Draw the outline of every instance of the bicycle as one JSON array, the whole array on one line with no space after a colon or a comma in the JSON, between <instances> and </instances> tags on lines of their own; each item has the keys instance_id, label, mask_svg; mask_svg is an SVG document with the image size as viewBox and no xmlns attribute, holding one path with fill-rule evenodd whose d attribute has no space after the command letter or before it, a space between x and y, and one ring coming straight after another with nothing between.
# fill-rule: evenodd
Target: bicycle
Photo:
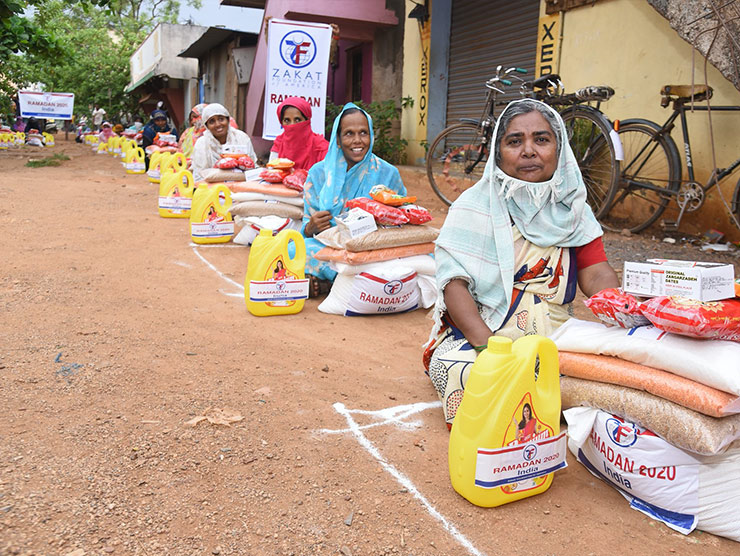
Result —
<instances>
[{"instance_id":1,"label":"bicycle","mask_svg":"<svg viewBox=\"0 0 740 556\"><path fill-rule=\"evenodd\" d=\"M509 68L503 71L499 65L494 76L485 83L488 90L483 114L479 120L465 119L444 129L433 141L428 151L426 160L427 176L434 191L442 201L449 205L464 191L480 180L491 148L492 136L497 116L496 109L508 103L497 101L497 95L505 93L499 86L512 86L512 78L521 82L520 91L523 97L538 99L558 109L565 123L570 143L580 167L588 193L587 199L597 219L604 214L611 203L615 190L613 186L619 175L618 147L614 144L618 139L609 121L598 108L600 102L609 98L615 92L609 87L587 87L571 94L564 93L562 83L557 75L545 75L531 82L526 81L515 74L525 74L526 70L519 68ZM583 103L594 101L599 103L596 108Z\"/></svg>"},{"instance_id":2,"label":"bicycle","mask_svg":"<svg viewBox=\"0 0 740 556\"><path fill-rule=\"evenodd\" d=\"M676 232L685 213L697 211L703 205L707 192L716 186L740 165L740 157L725 168L714 168L706 184L702 185L695 180L686 114L686 110L707 111L740 111L740 106L693 106L692 103L706 101L712 97L712 88L706 85L694 85L674 86L666 85L661 90L661 106L666 107L673 101L673 112L662 126L652 121L644 119L630 119L621 121L617 130L625 153L619 179L614 187L613 198L608 210L601 220L602 226L613 231L629 230L634 233L644 230L655 222L663 213L670 202L675 199L680 213L675 221L663 221L663 228ZM682 180L681 160L677 146L670 134L678 117L681 123L688 180ZM740 226L740 179L734 190L730 211L734 217L736 226Z\"/></svg>"}]
</instances>

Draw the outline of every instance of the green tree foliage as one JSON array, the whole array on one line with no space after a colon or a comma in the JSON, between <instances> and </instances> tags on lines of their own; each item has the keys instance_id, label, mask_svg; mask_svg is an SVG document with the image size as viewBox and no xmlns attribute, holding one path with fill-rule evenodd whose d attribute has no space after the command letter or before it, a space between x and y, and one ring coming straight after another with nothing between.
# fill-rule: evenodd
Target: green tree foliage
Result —
<instances>
[{"instance_id":1,"label":"green tree foliage","mask_svg":"<svg viewBox=\"0 0 740 556\"><path fill-rule=\"evenodd\" d=\"M111 115L136 110L136 99L123 92L130 79L129 58L152 29L160 22L176 23L181 2L173 0L0 0L0 23L3 33L0 39L0 59L6 60L0 75L0 86L4 113L9 106L9 96L19 89L39 83L45 91L75 92L76 112L85 112L88 105L99 104ZM187 0L187 4L199 7L202 0ZM27 16L28 8L33 8L33 15Z\"/></svg>"},{"instance_id":2,"label":"green tree foliage","mask_svg":"<svg viewBox=\"0 0 740 556\"><path fill-rule=\"evenodd\" d=\"M405 147L409 144L407 140L399 137L397 132L393 131L393 123L400 119L400 110L396 105L396 101L392 100L374 101L368 104L358 101L352 101L358 106L367 112L372 117L374 138L373 153L392 164L406 164L406 159ZM343 106L335 105L328 98L325 115L325 137L330 138L334 120L342 111ZM405 97L401 103L406 106L410 97ZM410 103L413 105L413 98Z\"/></svg>"}]
</instances>

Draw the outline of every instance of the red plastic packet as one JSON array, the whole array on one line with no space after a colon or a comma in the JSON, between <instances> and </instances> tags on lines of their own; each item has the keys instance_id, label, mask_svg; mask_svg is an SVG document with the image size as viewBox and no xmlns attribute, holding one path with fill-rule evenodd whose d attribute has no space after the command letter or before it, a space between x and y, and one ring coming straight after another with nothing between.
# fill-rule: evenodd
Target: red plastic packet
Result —
<instances>
[{"instance_id":1,"label":"red plastic packet","mask_svg":"<svg viewBox=\"0 0 740 556\"><path fill-rule=\"evenodd\" d=\"M603 322L608 325L615 325L624 328L631 328L650 324L650 321L641 313L639 301L630 294L623 292L621 288L609 288L600 291L584 301L586 305L593 313L597 317Z\"/></svg>"},{"instance_id":2,"label":"red plastic packet","mask_svg":"<svg viewBox=\"0 0 740 556\"><path fill-rule=\"evenodd\" d=\"M292 189L303 191L305 182L308 172L304 169L296 169L289 175L283 179L283 185Z\"/></svg>"},{"instance_id":3,"label":"red plastic packet","mask_svg":"<svg viewBox=\"0 0 740 556\"><path fill-rule=\"evenodd\" d=\"M215 168L224 169L234 169L238 167L238 163L237 159L231 158L222 158L215 163Z\"/></svg>"},{"instance_id":4,"label":"red plastic packet","mask_svg":"<svg viewBox=\"0 0 740 556\"><path fill-rule=\"evenodd\" d=\"M255 166L254 161L247 154L236 159L238 164L238 168L242 170L253 169Z\"/></svg>"},{"instance_id":5,"label":"red plastic packet","mask_svg":"<svg viewBox=\"0 0 740 556\"><path fill-rule=\"evenodd\" d=\"M260 174L260 178L265 181L272 183L282 183L284 178L287 177L288 174L278 169L264 169Z\"/></svg>"},{"instance_id":6,"label":"red plastic packet","mask_svg":"<svg viewBox=\"0 0 740 556\"><path fill-rule=\"evenodd\" d=\"M740 341L740 300L734 299L728 299L720 301L705 302L679 296L660 296L648 300L640 304L641 313L657 328L664 331L697 338Z\"/></svg>"},{"instance_id":7,"label":"red plastic packet","mask_svg":"<svg viewBox=\"0 0 740 556\"><path fill-rule=\"evenodd\" d=\"M389 225L399 225L408 223L410 218L401 210L367 198L357 198L346 201L345 205L348 209L358 207L368 212L374 216L376 221L380 224Z\"/></svg>"},{"instance_id":8,"label":"red plastic packet","mask_svg":"<svg viewBox=\"0 0 740 556\"><path fill-rule=\"evenodd\" d=\"M413 204L404 204L399 207L407 216L410 224L419 225L426 223L432 220L432 215L428 210L420 206Z\"/></svg>"}]
</instances>

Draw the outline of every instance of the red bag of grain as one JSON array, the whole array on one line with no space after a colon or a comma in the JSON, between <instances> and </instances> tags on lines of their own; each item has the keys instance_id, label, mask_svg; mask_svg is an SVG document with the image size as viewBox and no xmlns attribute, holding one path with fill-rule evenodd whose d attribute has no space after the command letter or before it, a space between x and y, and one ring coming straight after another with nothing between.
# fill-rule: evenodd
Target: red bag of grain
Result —
<instances>
[{"instance_id":1,"label":"red bag of grain","mask_svg":"<svg viewBox=\"0 0 740 556\"><path fill-rule=\"evenodd\" d=\"M620 288L609 288L600 291L584 301L585 305L592 311L594 315L607 325L628 328L650 324L650 321L641 313L639 301L630 294L625 292Z\"/></svg>"},{"instance_id":2,"label":"red bag of grain","mask_svg":"<svg viewBox=\"0 0 740 556\"><path fill-rule=\"evenodd\" d=\"M358 207L373 215L375 219L379 224L390 225L399 225L409 223L409 217L400 209L386 205L377 201L367 198L360 197L355 199L348 200L344 205L348 208L353 208Z\"/></svg>"},{"instance_id":3,"label":"red bag of grain","mask_svg":"<svg viewBox=\"0 0 740 556\"><path fill-rule=\"evenodd\" d=\"M424 224L432 220L432 215L427 209L415 204L404 204L399 207L407 216L410 224L419 225Z\"/></svg>"},{"instance_id":4,"label":"red bag of grain","mask_svg":"<svg viewBox=\"0 0 740 556\"><path fill-rule=\"evenodd\" d=\"M664 331L697 338L740 341L740 300L734 299L729 299L718 301L705 302L679 296L659 296L640 304L640 309L643 315L657 328Z\"/></svg>"}]
</instances>

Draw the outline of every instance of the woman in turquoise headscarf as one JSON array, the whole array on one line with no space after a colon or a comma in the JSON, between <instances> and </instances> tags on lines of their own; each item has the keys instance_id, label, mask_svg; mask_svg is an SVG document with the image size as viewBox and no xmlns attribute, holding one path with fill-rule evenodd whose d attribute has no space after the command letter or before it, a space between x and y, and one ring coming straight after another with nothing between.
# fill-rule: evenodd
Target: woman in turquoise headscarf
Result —
<instances>
[{"instance_id":1,"label":"woman in turquoise headscarf","mask_svg":"<svg viewBox=\"0 0 740 556\"><path fill-rule=\"evenodd\" d=\"M372 120L369 114L352 103L347 103L334 122L328 150L326 157L311 168L304 186L304 213L302 234L306 237L307 260L306 273L311 282L310 296L314 297L327 291L336 274L326 262L317 260L313 255L325 245L312 238L317 234L335 225L334 217L341 213L347 200L362 197L369 197L369 191L375 184L383 184L402 196L407 193L397 168L372 153L374 138Z\"/></svg>"}]
</instances>

